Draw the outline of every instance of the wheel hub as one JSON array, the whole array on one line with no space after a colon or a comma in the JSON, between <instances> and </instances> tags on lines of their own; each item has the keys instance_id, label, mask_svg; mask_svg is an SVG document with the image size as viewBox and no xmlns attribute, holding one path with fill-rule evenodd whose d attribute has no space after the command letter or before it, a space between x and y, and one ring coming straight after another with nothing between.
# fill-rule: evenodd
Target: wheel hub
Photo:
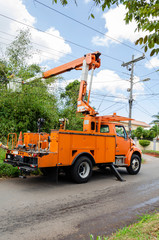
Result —
<instances>
[{"instance_id":1,"label":"wheel hub","mask_svg":"<svg viewBox=\"0 0 159 240\"><path fill-rule=\"evenodd\" d=\"M82 162L79 166L79 168L78 173L81 178L85 178L88 177L90 171L90 167L88 163L86 162Z\"/></svg>"},{"instance_id":2,"label":"wheel hub","mask_svg":"<svg viewBox=\"0 0 159 240\"><path fill-rule=\"evenodd\" d=\"M132 164L132 169L135 171L137 171L139 167L139 163L138 159L133 159Z\"/></svg>"}]
</instances>

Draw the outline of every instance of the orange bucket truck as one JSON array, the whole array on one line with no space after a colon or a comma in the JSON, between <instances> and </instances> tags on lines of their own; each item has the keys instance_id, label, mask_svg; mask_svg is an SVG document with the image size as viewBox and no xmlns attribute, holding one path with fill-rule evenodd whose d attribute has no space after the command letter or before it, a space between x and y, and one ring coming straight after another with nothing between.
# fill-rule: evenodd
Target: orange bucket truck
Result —
<instances>
[{"instance_id":1,"label":"orange bucket truck","mask_svg":"<svg viewBox=\"0 0 159 240\"><path fill-rule=\"evenodd\" d=\"M98 114L89 104L89 103L93 73L95 69L100 67L101 62L100 57L100 52L88 53L83 57L50 70L43 73L43 78L49 78L73 69L82 70L80 87L78 100L77 101L77 112L83 113L84 117L83 124L83 131L65 130L65 125L66 119L61 119L62 123L59 130L53 130L49 133L37 132L39 133L23 133L23 144L20 144L16 147L17 142L12 140L12 149L7 150L5 162L14 166L18 166L20 170L27 174L39 168L44 174L53 173L54 169L60 170L61 169L66 170L71 176L74 181L78 183L84 183L88 181L92 174L92 169L95 165L100 168L104 168L109 167L118 179L121 181L123 180L116 167L125 167L129 173L134 175L139 172L141 165L141 151L136 147L134 142L128 135L124 127L120 122L131 120L128 118L116 115L116 114L105 116L98 116ZM89 70L91 70L91 78L87 101L85 99L87 87L87 79ZM16 134L11 134L12 138L17 138ZM43 122L43 119L39 119L37 123Z\"/></svg>"}]
</instances>

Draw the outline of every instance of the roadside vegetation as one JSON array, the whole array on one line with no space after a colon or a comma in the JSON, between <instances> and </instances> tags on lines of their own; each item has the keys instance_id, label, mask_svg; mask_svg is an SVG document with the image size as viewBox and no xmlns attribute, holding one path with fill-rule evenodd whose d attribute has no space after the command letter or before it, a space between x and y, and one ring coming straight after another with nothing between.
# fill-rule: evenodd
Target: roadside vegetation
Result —
<instances>
[{"instance_id":1,"label":"roadside vegetation","mask_svg":"<svg viewBox=\"0 0 159 240\"><path fill-rule=\"evenodd\" d=\"M14 167L10 165L3 163L3 161L5 157L6 150L2 149L0 149L0 178L3 177L18 177L19 175L19 171L17 167Z\"/></svg>"},{"instance_id":2,"label":"roadside vegetation","mask_svg":"<svg viewBox=\"0 0 159 240\"><path fill-rule=\"evenodd\" d=\"M64 118L68 118L66 129L82 130L82 123L83 121L80 114L76 115L77 102L80 83L78 80L68 84L64 89L56 89L55 84L58 78L54 77L48 79L42 80L38 78L33 81L29 82L27 80L35 76L43 71L39 65L35 64L28 65L28 63L33 53L30 34L29 30L20 30L12 43L7 47L6 52L2 54L4 57L0 59L0 136L0 140L5 146L8 134L14 132L18 136L20 131L25 132L29 131L32 132L37 132L37 122L39 118L46 119L42 129L43 132L50 132L51 129L58 129L60 125L59 119ZM0 149L0 177L6 176L15 177L19 175L19 170L9 165L3 163L6 151L4 149ZM41 172L37 171L33 174L38 174Z\"/></svg>"},{"instance_id":3,"label":"roadside vegetation","mask_svg":"<svg viewBox=\"0 0 159 240\"><path fill-rule=\"evenodd\" d=\"M59 119L64 117L69 119L69 124L67 124L67 129L82 130L82 123L81 116L76 116L76 107L80 83L76 80L65 87L65 89L57 89L56 84L57 79L62 77L52 77L48 79L42 80L38 78L33 81L28 82L29 79L44 71L39 65L35 64L28 65L28 63L33 53L32 46L30 38L31 38L29 30L20 30L15 39L7 48L5 53L3 59L0 59L0 135L0 140L2 143L6 139L9 132L14 132L18 134L20 131L25 132L29 131L33 132L37 132L37 122L38 118L46 119L42 131L48 132L52 129L58 129L60 125L59 123Z\"/></svg>"},{"instance_id":4,"label":"roadside vegetation","mask_svg":"<svg viewBox=\"0 0 159 240\"><path fill-rule=\"evenodd\" d=\"M148 140L153 140L153 138L158 138L159 134L159 127L156 121L154 120L152 123L155 125L153 126L148 130L141 127L137 127L136 130L132 130L132 138L137 137L137 139Z\"/></svg>"},{"instance_id":5,"label":"roadside vegetation","mask_svg":"<svg viewBox=\"0 0 159 240\"><path fill-rule=\"evenodd\" d=\"M136 223L132 224L128 226L118 230L116 233L109 237L104 237L99 236L96 238L94 238L92 234L90 237L90 240L140 240L138 239L143 240L150 239L148 240L159 239L159 212L152 214L147 214L141 217L139 221Z\"/></svg>"},{"instance_id":6,"label":"roadside vegetation","mask_svg":"<svg viewBox=\"0 0 159 240\"><path fill-rule=\"evenodd\" d=\"M158 157L159 159L159 151L149 150L143 150L142 152L145 154L152 155L150 156Z\"/></svg>"}]
</instances>

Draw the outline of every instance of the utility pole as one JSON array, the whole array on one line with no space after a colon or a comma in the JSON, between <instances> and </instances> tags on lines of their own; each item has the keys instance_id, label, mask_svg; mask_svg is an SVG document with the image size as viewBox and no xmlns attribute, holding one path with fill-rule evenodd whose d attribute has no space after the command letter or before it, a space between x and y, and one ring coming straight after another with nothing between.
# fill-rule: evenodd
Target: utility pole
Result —
<instances>
[{"instance_id":1,"label":"utility pole","mask_svg":"<svg viewBox=\"0 0 159 240\"><path fill-rule=\"evenodd\" d=\"M123 63L121 66L125 67L126 65L127 69L130 64L131 66L131 70L130 68L131 72L130 83L130 87L129 91L130 91L129 99L128 103L129 101L129 118L132 118L132 112L133 96L133 86L134 70L134 63L139 61L145 58L145 55L143 54L144 55L138 58L134 59L134 55L132 55L132 60L126 63ZM131 135L131 120L129 120L128 127L129 131L129 135Z\"/></svg>"}]
</instances>

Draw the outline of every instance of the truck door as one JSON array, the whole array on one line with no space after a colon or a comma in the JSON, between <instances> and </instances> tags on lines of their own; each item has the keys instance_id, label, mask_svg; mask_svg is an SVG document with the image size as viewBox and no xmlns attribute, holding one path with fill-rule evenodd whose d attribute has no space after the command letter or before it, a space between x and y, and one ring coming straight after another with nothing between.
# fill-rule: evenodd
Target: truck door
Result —
<instances>
[{"instance_id":1,"label":"truck door","mask_svg":"<svg viewBox=\"0 0 159 240\"><path fill-rule=\"evenodd\" d=\"M116 137L116 155L126 155L130 147L130 140L124 127L125 126L119 125L115 125Z\"/></svg>"}]
</instances>

